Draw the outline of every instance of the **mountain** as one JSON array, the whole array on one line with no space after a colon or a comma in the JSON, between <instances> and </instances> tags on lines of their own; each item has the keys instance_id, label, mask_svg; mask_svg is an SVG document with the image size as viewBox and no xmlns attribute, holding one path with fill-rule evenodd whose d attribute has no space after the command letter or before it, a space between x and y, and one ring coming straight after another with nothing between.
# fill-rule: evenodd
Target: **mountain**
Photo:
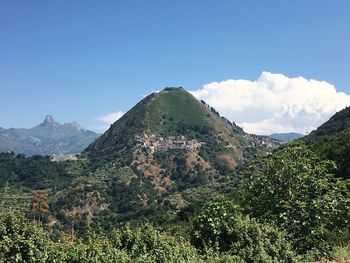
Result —
<instances>
[{"instance_id":1,"label":"mountain","mask_svg":"<svg viewBox=\"0 0 350 263\"><path fill-rule=\"evenodd\" d=\"M181 88L166 88L160 92L151 94L137 104L117 121L99 138L94 142L82 153L85 158L95 170L89 177L89 183L103 180L104 186L98 191L108 193L108 207L113 211L120 211L115 220L120 221L133 218L138 218L142 214L148 214L148 216L173 218L175 212L204 201L221 192L227 191L237 182L236 169L259 151L269 151L278 147L280 143L266 136L251 135L246 133L234 123L220 116L218 112L203 101L198 101L193 95ZM65 195L71 196L73 193Z\"/></svg>"},{"instance_id":2,"label":"mountain","mask_svg":"<svg viewBox=\"0 0 350 263\"><path fill-rule=\"evenodd\" d=\"M274 133L269 136L273 138L274 139L283 142L287 142L298 139L304 136L303 134L292 132L288 133Z\"/></svg>"},{"instance_id":3,"label":"mountain","mask_svg":"<svg viewBox=\"0 0 350 263\"><path fill-rule=\"evenodd\" d=\"M220 116L218 112L203 101L199 101L193 96L182 88L167 88L158 93L153 93L141 101L115 123L97 140L86 148L84 153L91 157L102 157L113 158L120 157L120 153L124 154L127 149L133 151L141 146L145 147L149 150L154 151L161 151L166 145L166 141L183 141L185 146L196 141L202 144L203 148L207 148L208 145L217 144L222 148L220 152L229 153L235 164L243 160L250 147L264 149L277 147L279 143L273 140L268 140L266 136L259 136L246 134L243 130L234 123ZM169 142L167 146L171 146Z\"/></svg>"},{"instance_id":4,"label":"mountain","mask_svg":"<svg viewBox=\"0 0 350 263\"><path fill-rule=\"evenodd\" d=\"M3 174L2 185L6 181L20 189L26 189L30 192L34 190L47 190L50 194L50 215L57 223L57 227L70 225L63 222L73 222L77 229L89 225L106 228L117 226L127 221L134 224L147 220L163 224L170 224L179 218L186 218L190 213L215 195L233 192L239 180L236 170L259 151L272 151L282 144L266 136L259 136L246 133L234 123L220 116L218 112L203 101L199 101L188 92L181 88L166 88L158 93L154 93L143 99L117 121L102 135L82 152L77 160L70 160L62 162L53 161L47 158L34 156L27 158L9 153L0 155L0 170ZM50 117L38 127L54 129L61 126Z\"/></svg>"},{"instance_id":5,"label":"mountain","mask_svg":"<svg viewBox=\"0 0 350 263\"><path fill-rule=\"evenodd\" d=\"M336 164L338 168L338 177L350 178L350 107L346 107L346 108L340 111L333 115L330 119L308 135L302 138L303 141L317 152L324 158L329 160L333 160Z\"/></svg>"},{"instance_id":6,"label":"mountain","mask_svg":"<svg viewBox=\"0 0 350 263\"><path fill-rule=\"evenodd\" d=\"M94 132L82 128L78 123L74 122L61 124L55 121L52 116L48 115L42 123L30 129L22 129L24 128L16 129L12 128L8 129L0 129L0 151L3 152L11 151L28 155L59 155L80 153L84 149L99 136L99 135Z\"/></svg>"}]
</instances>

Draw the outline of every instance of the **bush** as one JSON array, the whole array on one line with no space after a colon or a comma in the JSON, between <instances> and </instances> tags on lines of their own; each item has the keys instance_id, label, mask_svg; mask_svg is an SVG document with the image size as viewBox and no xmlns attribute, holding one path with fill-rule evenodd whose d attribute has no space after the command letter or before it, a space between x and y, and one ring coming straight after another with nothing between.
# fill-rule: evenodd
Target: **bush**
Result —
<instances>
[{"instance_id":1,"label":"bush","mask_svg":"<svg viewBox=\"0 0 350 263\"><path fill-rule=\"evenodd\" d=\"M97 234L92 232L88 232L84 239L79 240L73 245L65 243L63 244L57 244L56 254L60 255L57 262L82 263L80 262L89 263L101 263L99 262L110 263L119 262L121 263L126 262L130 262L128 254L124 251L114 246L114 245L109 238L102 234Z\"/></svg>"},{"instance_id":2,"label":"bush","mask_svg":"<svg viewBox=\"0 0 350 263\"><path fill-rule=\"evenodd\" d=\"M320 257L326 256L329 248L325 241L329 232L340 232L348 223L350 219L350 202L349 181L339 179L334 176L335 164L330 161L325 161L301 143L293 143L281 151L258 158L250 165L250 176L246 178L241 188L241 193L248 212L260 221L272 223L287 231L293 238L296 249L303 254L312 249Z\"/></svg>"},{"instance_id":3,"label":"bush","mask_svg":"<svg viewBox=\"0 0 350 263\"><path fill-rule=\"evenodd\" d=\"M173 237L167 234L159 232L149 225L132 230L128 227L122 230L114 230L108 235L88 231L83 238L71 243L64 242L60 243L55 243L51 241L40 226L25 219L22 215L14 214L2 214L0 217L0 263L14 262L25 263L37 262L68 263L90 263L139 262L149 263L166 262L202 262L195 248L187 241L183 239Z\"/></svg>"},{"instance_id":4,"label":"bush","mask_svg":"<svg viewBox=\"0 0 350 263\"><path fill-rule=\"evenodd\" d=\"M339 260L339 259L346 260L350 260L350 244L346 244L348 245L341 245L333 248L333 251L331 253L331 258Z\"/></svg>"},{"instance_id":5,"label":"bush","mask_svg":"<svg viewBox=\"0 0 350 263\"><path fill-rule=\"evenodd\" d=\"M196 250L192 247L190 243L181 238L176 238L156 230L152 226L147 224L143 227L132 230L127 226L123 231L114 230L111 237L112 241L119 249L127 251L130 256L132 262L157 262L161 263L166 262L198 262L198 255Z\"/></svg>"},{"instance_id":6,"label":"bush","mask_svg":"<svg viewBox=\"0 0 350 263\"><path fill-rule=\"evenodd\" d=\"M253 219L243 215L239 206L226 197L219 197L208 203L204 207L195 217L193 221L193 231L192 236L194 245L204 251L208 248L220 252L224 252L234 257L234 261L240 259L246 262L296 262L296 257L291 248L292 247L281 232L269 226L260 224Z\"/></svg>"},{"instance_id":7,"label":"bush","mask_svg":"<svg viewBox=\"0 0 350 263\"><path fill-rule=\"evenodd\" d=\"M50 252L51 254L52 243L42 229L35 222L31 223L24 219L22 215L15 213L0 214L0 262L21 262L25 263L38 262L47 262Z\"/></svg>"}]
</instances>

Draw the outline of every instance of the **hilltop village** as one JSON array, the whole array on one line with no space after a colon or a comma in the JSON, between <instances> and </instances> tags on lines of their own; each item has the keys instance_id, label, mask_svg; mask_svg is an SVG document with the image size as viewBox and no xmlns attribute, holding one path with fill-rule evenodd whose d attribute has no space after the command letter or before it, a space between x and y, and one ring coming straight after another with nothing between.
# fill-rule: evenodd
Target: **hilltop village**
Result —
<instances>
[{"instance_id":1,"label":"hilltop village","mask_svg":"<svg viewBox=\"0 0 350 263\"><path fill-rule=\"evenodd\" d=\"M135 138L136 144L136 148L141 149L146 149L148 152L153 153L159 151L184 150L196 150L205 144L205 142L201 142L194 139L189 140L184 136L172 136L164 137L153 134L150 135L145 134L141 135L137 135ZM261 136L246 134L243 136L248 139L253 143L253 147L269 149L277 149L282 143L275 140L267 136ZM232 148L235 146L228 144L225 148ZM215 139L221 139L220 135Z\"/></svg>"},{"instance_id":2,"label":"hilltop village","mask_svg":"<svg viewBox=\"0 0 350 263\"><path fill-rule=\"evenodd\" d=\"M200 142L194 139L189 141L185 136L175 136L163 137L152 134L152 135L143 134L142 136L137 135L135 139L136 141L136 147L142 149L142 148L146 149L150 152L153 153L157 151L181 150L193 150L198 149L206 143Z\"/></svg>"}]
</instances>

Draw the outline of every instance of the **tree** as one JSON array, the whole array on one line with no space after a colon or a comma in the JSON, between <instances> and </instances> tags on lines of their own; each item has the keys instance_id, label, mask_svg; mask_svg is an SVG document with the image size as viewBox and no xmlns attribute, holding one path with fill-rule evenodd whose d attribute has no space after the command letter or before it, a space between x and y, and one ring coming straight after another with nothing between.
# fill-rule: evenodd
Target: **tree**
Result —
<instances>
[{"instance_id":1,"label":"tree","mask_svg":"<svg viewBox=\"0 0 350 263\"><path fill-rule=\"evenodd\" d=\"M242 259L243 262L253 263L254 262L296 262L297 258L291 248L291 246L284 236L282 232L269 226L261 224L248 216L244 216L241 212L242 210L235 202L228 198L221 196L206 204L200 212L195 217L193 221L193 225L192 242L200 249L205 250L206 248L213 249L219 252L224 252L237 257L236 259Z\"/></svg>"},{"instance_id":2,"label":"tree","mask_svg":"<svg viewBox=\"0 0 350 263\"><path fill-rule=\"evenodd\" d=\"M40 227L34 222L28 222L21 213L6 213L0 215L0 262L17 262L21 263L42 262L53 262L48 260L49 254L50 256L51 241Z\"/></svg>"},{"instance_id":3,"label":"tree","mask_svg":"<svg viewBox=\"0 0 350 263\"><path fill-rule=\"evenodd\" d=\"M42 191L37 191L34 195L31 202L31 212L33 215L35 221L37 219L39 223L42 223L43 218L47 215L49 206L48 203L48 196L46 192Z\"/></svg>"},{"instance_id":4,"label":"tree","mask_svg":"<svg viewBox=\"0 0 350 263\"><path fill-rule=\"evenodd\" d=\"M9 185L8 182L6 182L4 187L0 190L0 207L2 211L5 209L6 198L8 194L9 189Z\"/></svg>"},{"instance_id":5,"label":"tree","mask_svg":"<svg viewBox=\"0 0 350 263\"><path fill-rule=\"evenodd\" d=\"M349 155L350 149L350 128L331 136L326 136L319 139L312 143L311 146L316 151L324 158L334 161L337 165L338 169L337 176L345 178L350 179L350 153Z\"/></svg>"},{"instance_id":6,"label":"tree","mask_svg":"<svg viewBox=\"0 0 350 263\"><path fill-rule=\"evenodd\" d=\"M249 167L250 176L245 179L241 187L242 201L246 206L248 212L255 217L264 222L273 223L285 230L293 237L296 247L301 253L311 249L322 251L326 235L331 231L341 231L348 223L350 219L350 206L349 181L336 178L333 174L336 170L334 162L322 160L319 156L300 142L292 144L278 152L260 157L253 161Z\"/></svg>"}]
</instances>

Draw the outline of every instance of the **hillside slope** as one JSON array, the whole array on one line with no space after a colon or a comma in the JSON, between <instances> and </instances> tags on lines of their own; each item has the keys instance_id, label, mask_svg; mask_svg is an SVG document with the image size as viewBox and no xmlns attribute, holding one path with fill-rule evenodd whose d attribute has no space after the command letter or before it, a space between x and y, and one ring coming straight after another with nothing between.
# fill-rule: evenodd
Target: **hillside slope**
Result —
<instances>
[{"instance_id":1,"label":"hillside slope","mask_svg":"<svg viewBox=\"0 0 350 263\"><path fill-rule=\"evenodd\" d=\"M167 218L173 218L161 210L173 213L193 204L202 202L233 184L236 179L236 167L241 164L257 152L271 150L281 145L268 137L247 134L235 124L220 116L216 110L205 103L199 101L182 88L167 88L162 91L147 96L116 122L98 139L87 148L83 153L89 163L95 170L89 177L89 185L98 180L113 181L104 185L101 192L108 193L106 199L110 199L109 207L114 211L121 211L123 215L119 214L119 220L134 218L138 214L158 210L150 215L157 217L161 214Z\"/></svg>"},{"instance_id":2,"label":"hillside slope","mask_svg":"<svg viewBox=\"0 0 350 263\"><path fill-rule=\"evenodd\" d=\"M338 177L350 178L350 107L346 107L346 108L340 111L333 115L330 119L308 135L302 138L303 141L310 146L324 158L335 161L338 167Z\"/></svg>"}]
</instances>

